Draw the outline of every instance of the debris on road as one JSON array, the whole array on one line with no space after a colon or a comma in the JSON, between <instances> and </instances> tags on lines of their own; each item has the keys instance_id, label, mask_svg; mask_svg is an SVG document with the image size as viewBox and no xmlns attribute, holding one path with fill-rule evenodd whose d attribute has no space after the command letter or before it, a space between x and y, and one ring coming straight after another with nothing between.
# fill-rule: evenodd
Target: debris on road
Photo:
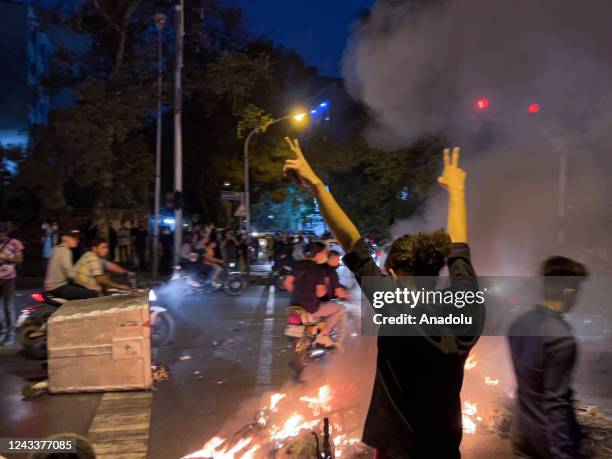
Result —
<instances>
[{"instance_id":1,"label":"debris on road","mask_svg":"<svg viewBox=\"0 0 612 459\"><path fill-rule=\"evenodd\" d=\"M24 399L32 398L43 394L48 391L48 380L45 380L34 383L24 385L22 389L22 395Z\"/></svg>"},{"instance_id":2,"label":"debris on road","mask_svg":"<svg viewBox=\"0 0 612 459\"><path fill-rule=\"evenodd\" d=\"M184 361L182 360L187 360L191 359L191 356L189 355L183 355L179 357L179 360Z\"/></svg>"},{"instance_id":3,"label":"debris on road","mask_svg":"<svg viewBox=\"0 0 612 459\"><path fill-rule=\"evenodd\" d=\"M594 452L596 458L612 458L612 419L604 414L599 407L590 405L585 405L578 402L575 405L576 418L586 436L586 441L584 446ZM511 407L506 407L492 416L492 427L490 430L505 439L509 438L512 421L512 417L513 411Z\"/></svg>"},{"instance_id":4,"label":"debris on road","mask_svg":"<svg viewBox=\"0 0 612 459\"><path fill-rule=\"evenodd\" d=\"M158 362L153 362L151 366L152 373L154 382L162 381L170 379L170 371L168 367Z\"/></svg>"}]
</instances>

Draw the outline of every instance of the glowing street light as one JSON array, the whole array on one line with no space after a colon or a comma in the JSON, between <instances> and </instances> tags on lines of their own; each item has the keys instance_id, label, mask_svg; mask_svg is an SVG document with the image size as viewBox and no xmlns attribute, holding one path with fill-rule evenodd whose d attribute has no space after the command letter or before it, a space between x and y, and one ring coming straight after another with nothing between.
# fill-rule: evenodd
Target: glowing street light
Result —
<instances>
[{"instance_id":1,"label":"glowing street light","mask_svg":"<svg viewBox=\"0 0 612 459\"><path fill-rule=\"evenodd\" d=\"M251 236L250 221L250 191L249 168L248 148L251 138L256 134L263 133L272 125L282 121L291 119L300 123L306 120L306 119L315 117L317 113L326 111L330 105L329 101L323 101L317 105L314 109L309 112L307 111L299 111L296 113L288 115L269 121L264 124L253 129L245 139L244 148L244 197L244 203L246 224L245 229L247 237ZM248 256L247 258L247 271L249 268Z\"/></svg>"}]
</instances>

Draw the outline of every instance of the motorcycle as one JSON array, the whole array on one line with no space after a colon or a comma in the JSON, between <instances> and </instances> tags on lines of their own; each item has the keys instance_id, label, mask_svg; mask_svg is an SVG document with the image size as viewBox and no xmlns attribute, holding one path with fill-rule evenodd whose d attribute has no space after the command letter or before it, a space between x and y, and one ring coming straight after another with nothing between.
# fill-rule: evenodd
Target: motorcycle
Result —
<instances>
[{"instance_id":1,"label":"motorcycle","mask_svg":"<svg viewBox=\"0 0 612 459\"><path fill-rule=\"evenodd\" d=\"M212 293L223 289L229 296L237 296L242 294L246 289L248 284L246 278L238 269L238 262L228 262L224 267L217 280L213 280L211 276L204 276L192 270L186 270L179 266L174 267L170 280L172 282L180 284L184 292L188 294L207 293Z\"/></svg>"},{"instance_id":2,"label":"motorcycle","mask_svg":"<svg viewBox=\"0 0 612 459\"><path fill-rule=\"evenodd\" d=\"M18 317L16 326L18 331L19 341L25 354L34 359L44 360L47 355L47 321L52 314L68 300L43 293L35 293L30 296L37 303L23 309ZM151 346L157 347L169 344L173 341L175 332L175 322L166 308L159 303L154 290L149 290L148 297L149 301L151 329ZM130 292L114 290L108 292L111 296L121 295ZM136 291L146 291L141 289Z\"/></svg>"},{"instance_id":3,"label":"motorcycle","mask_svg":"<svg viewBox=\"0 0 612 459\"><path fill-rule=\"evenodd\" d=\"M35 293L29 296L37 303L24 309L21 312L17 320L16 326L18 333L18 342L20 343L25 354L30 357L36 359L44 359L47 354L47 322L50 316L61 306L68 301L67 300L42 293Z\"/></svg>"},{"instance_id":4,"label":"motorcycle","mask_svg":"<svg viewBox=\"0 0 612 459\"><path fill-rule=\"evenodd\" d=\"M291 340L292 354L292 359L289 366L295 371L295 378L298 382L302 382L302 377L303 371L308 364L323 357L328 353L337 349L341 350L343 341L347 332L347 320L346 313L343 314L329 334L329 336L334 342L334 346L330 348L318 345L316 342L316 337L326 326L325 318L318 318L314 317L303 308L299 306L292 306L288 308L288 318L285 330L285 335Z\"/></svg>"}]
</instances>

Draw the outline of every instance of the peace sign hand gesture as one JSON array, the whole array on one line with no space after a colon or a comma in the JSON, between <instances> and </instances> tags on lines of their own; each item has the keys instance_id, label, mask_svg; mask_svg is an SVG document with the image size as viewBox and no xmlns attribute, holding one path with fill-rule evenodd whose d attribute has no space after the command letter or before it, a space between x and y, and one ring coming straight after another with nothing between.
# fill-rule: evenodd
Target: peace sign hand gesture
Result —
<instances>
[{"instance_id":1,"label":"peace sign hand gesture","mask_svg":"<svg viewBox=\"0 0 612 459\"><path fill-rule=\"evenodd\" d=\"M442 174L438 179L438 183L449 192L459 191L463 191L465 188L466 172L459 167L459 156L460 148L455 146L452 151L452 158L451 156L450 149L446 148L443 153L444 155L444 168Z\"/></svg>"},{"instance_id":2,"label":"peace sign hand gesture","mask_svg":"<svg viewBox=\"0 0 612 459\"><path fill-rule=\"evenodd\" d=\"M290 159L286 160L283 169L283 175L288 176L295 175L301 184L305 187L311 190L322 182L321 181L314 172L306 160L300 147L299 142L297 139L292 140L287 137L284 137L290 149L294 156L294 159Z\"/></svg>"}]
</instances>

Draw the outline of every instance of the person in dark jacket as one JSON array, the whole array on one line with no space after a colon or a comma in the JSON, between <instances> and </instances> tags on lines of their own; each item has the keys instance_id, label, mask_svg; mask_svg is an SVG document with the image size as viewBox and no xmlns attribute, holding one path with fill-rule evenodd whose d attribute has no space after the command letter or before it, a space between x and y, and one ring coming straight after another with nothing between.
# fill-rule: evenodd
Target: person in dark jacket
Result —
<instances>
[{"instance_id":1,"label":"person in dark jacket","mask_svg":"<svg viewBox=\"0 0 612 459\"><path fill-rule=\"evenodd\" d=\"M378 339L377 369L368 413L363 434L363 442L377 450L377 458L457 459L461 457L459 449L462 436L462 421L460 397L464 366L470 350L476 343L484 321L484 304L475 304L467 308L477 318L476 325L460 332L436 336L429 334L408 337L380 335ZM467 216L465 200L465 173L458 165L459 149L455 148L452 152L444 150L444 169L438 181L449 193L448 234L440 230L431 234L404 235L392 244L386 263L386 269L394 282L401 282L404 276L425 276L436 277L444 265L448 265L452 289L473 291L478 288L476 275L471 265L469 248L467 244ZM353 271L360 285L365 277L382 276L382 272L371 257L371 249L331 194L306 161L297 141L286 139L295 158L285 161L284 173L302 184L314 195L325 222L345 251L344 263Z\"/></svg>"},{"instance_id":2,"label":"person in dark jacket","mask_svg":"<svg viewBox=\"0 0 612 459\"><path fill-rule=\"evenodd\" d=\"M511 326L509 332L509 341L513 364L518 384L517 408L512 434L513 455L518 458L551 459L574 459L584 457L580 452L582 436L573 408L571 381L576 362L577 344L569 325L562 316L575 305L581 283L586 279L587 271L584 265L564 257L554 256L544 261L541 270L542 300L530 311L519 317Z\"/></svg>"},{"instance_id":3,"label":"person in dark jacket","mask_svg":"<svg viewBox=\"0 0 612 459\"><path fill-rule=\"evenodd\" d=\"M116 251L118 243L118 236L117 232L114 227L112 222L108 222L107 230L108 232L108 239L109 253L108 257L109 261L114 262L116 261Z\"/></svg>"}]
</instances>

